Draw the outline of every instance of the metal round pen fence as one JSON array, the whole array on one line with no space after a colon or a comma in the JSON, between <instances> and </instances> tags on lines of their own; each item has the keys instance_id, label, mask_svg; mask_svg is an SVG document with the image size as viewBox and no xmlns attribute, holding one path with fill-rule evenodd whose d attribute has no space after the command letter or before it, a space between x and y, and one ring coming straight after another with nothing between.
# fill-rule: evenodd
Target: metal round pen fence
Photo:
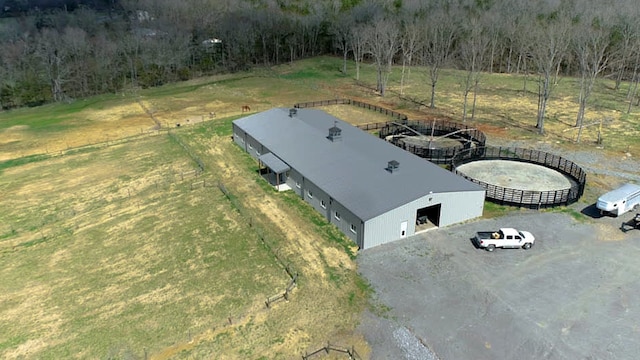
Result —
<instances>
[{"instance_id":1,"label":"metal round pen fence","mask_svg":"<svg viewBox=\"0 0 640 360\"><path fill-rule=\"evenodd\" d=\"M450 164L454 156L462 151L485 146L486 136L480 131L469 127L463 124L441 120L410 120L403 124L389 122L379 129L379 137L405 150L432 162L440 164ZM410 141L417 139L421 141ZM443 143L445 139L449 141Z\"/></svg>"},{"instance_id":2,"label":"metal round pen fence","mask_svg":"<svg viewBox=\"0 0 640 360\"><path fill-rule=\"evenodd\" d=\"M461 151L454 156L452 162L452 171L469 180L480 185L486 189L486 199L495 203L536 209L570 204L576 202L583 195L586 181L586 173L576 164L559 156L536 150L517 148L489 147L479 147ZM543 166L558 171L570 178L572 184L570 188L548 191L536 191L515 189L487 183L474 179L458 171L457 167L467 163L482 160L506 160L526 162Z\"/></svg>"}]
</instances>

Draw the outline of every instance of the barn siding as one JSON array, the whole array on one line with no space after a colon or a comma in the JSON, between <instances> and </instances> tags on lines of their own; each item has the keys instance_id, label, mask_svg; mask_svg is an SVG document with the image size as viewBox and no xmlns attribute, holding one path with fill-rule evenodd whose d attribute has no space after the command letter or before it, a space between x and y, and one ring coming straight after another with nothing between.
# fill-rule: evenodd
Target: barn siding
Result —
<instances>
[{"instance_id":1,"label":"barn siding","mask_svg":"<svg viewBox=\"0 0 640 360\"><path fill-rule=\"evenodd\" d=\"M364 244L363 248L369 248L400 239L401 237L401 223L407 220L407 237L415 234L415 226L417 211L422 208L441 204L441 209L439 226L443 227L477 217L482 215L485 194L484 191L471 191L467 192L458 192L430 194L398 207L365 222L364 239Z\"/></svg>"}]
</instances>

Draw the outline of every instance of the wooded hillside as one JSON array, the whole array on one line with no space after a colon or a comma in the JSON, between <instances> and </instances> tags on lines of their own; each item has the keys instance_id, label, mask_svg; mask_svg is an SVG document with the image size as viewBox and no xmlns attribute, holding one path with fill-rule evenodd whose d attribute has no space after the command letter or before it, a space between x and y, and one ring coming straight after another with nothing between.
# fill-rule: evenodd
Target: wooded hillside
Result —
<instances>
[{"instance_id":1,"label":"wooded hillside","mask_svg":"<svg viewBox=\"0 0 640 360\"><path fill-rule=\"evenodd\" d=\"M215 73L240 71L255 66L268 66L322 54L337 54L346 60L355 61L357 70L351 76L359 79L359 65L363 62L372 63L377 71L377 90L384 96L391 65L402 65L403 77L406 65L418 65L430 68L430 81L424 89L431 89L430 106L436 107L439 69L450 67L465 70L464 89L464 117L473 115L475 96L481 84L482 74L494 72L529 74L530 88L539 94L537 127L543 133L546 106L559 76L570 75L580 78L579 110L575 125L581 125L595 80L604 76L615 78L616 87L629 80L628 108L636 105L640 60L640 8L635 0L618 0L613 6L606 0L515 1L506 0L333 0L320 2L288 0L255 0L249 1L215 0L27 1L7 0L2 2L3 17L0 21L0 106L4 109L36 105L53 101L66 101L101 93L133 90Z\"/></svg>"}]
</instances>

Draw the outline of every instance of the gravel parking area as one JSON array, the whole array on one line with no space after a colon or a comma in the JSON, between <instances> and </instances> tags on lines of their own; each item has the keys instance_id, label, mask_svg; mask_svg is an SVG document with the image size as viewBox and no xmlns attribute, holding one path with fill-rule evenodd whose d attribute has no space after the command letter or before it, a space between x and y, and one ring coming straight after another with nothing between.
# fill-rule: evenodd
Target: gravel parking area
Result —
<instances>
[{"instance_id":1,"label":"gravel parking area","mask_svg":"<svg viewBox=\"0 0 640 360\"><path fill-rule=\"evenodd\" d=\"M595 218L583 223L561 213L542 213L526 210L502 218L482 220L431 231L406 239L363 251L358 256L359 270L370 282L375 290L377 303L391 310L364 314L359 329L372 347L372 359L440 359L444 360L487 359L634 359L640 351L640 231L634 230L624 233L618 229L619 225L633 216L629 213L617 218ZM474 247L470 239L476 231L496 229L500 227L513 227L531 231L537 238L532 250L512 249L498 249L492 253Z\"/></svg>"}]
</instances>

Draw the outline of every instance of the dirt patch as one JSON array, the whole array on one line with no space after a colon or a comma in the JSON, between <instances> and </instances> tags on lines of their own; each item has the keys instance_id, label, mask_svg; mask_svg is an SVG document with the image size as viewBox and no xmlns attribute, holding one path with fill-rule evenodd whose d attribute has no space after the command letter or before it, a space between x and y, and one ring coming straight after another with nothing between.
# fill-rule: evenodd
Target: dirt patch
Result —
<instances>
[{"instance_id":1,"label":"dirt patch","mask_svg":"<svg viewBox=\"0 0 640 360\"><path fill-rule=\"evenodd\" d=\"M318 107L317 109L324 111L346 122L356 126L362 124L386 122L393 121L393 118L375 111L366 109L351 105L348 105L333 105Z\"/></svg>"},{"instance_id":2,"label":"dirt patch","mask_svg":"<svg viewBox=\"0 0 640 360\"><path fill-rule=\"evenodd\" d=\"M19 130L14 130L8 133L10 137L3 137L2 141L7 145L0 154L0 161L36 154L53 154L70 149L91 144L106 143L127 137L141 134L152 130L154 124L148 116L144 114L138 105L133 104L111 107L109 109L86 111L79 113L75 118L64 123L65 131L36 132L24 125L17 126Z\"/></svg>"},{"instance_id":3,"label":"dirt patch","mask_svg":"<svg viewBox=\"0 0 640 360\"><path fill-rule=\"evenodd\" d=\"M457 167L458 171L476 180L506 188L530 191L554 191L567 189L571 188L572 183L566 176L561 173L543 166L529 163L515 161L501 160L481 160L467 163Z\"/></svg>"},{"instance_id":4,"label":"dirt patch","mask_svg":"<svg viewBox=\"0 0 640 360\"><path fill-rule=\"evenodd\" d=\"M347 347L356 346L360 354L368 354L368 347L361 336L350 331L343 331L350 318L357 319L357 314L353 313L345 314L338 303L347 295L335 290L335 277L342 278L341 271L350 272L355 268L355 264L344 251L332 246L327 246L320 236L311 230L310 223L298 214L288 210L280 195L260 190L255 179L247 174L242 165L237 166L241 150L225 138L214 137L206 140L207 148L221 181L233 195L241 199L243 207L261 221L270 225L284 238L274 250L280 257L293 264L295 270L300 272L301 285L293 289L292 301L274 304L271 310L265 310L258 299L255 309L245 318L234 320L232 325L224 332L208 331L197 336L196 344L183 343L159 352L151 357L158 359L167 359L178 351L196 348L211 341L222 334L234 334L246 326L261 328L267 325L276 331L281 331L279 337L284 341L269 345L268 354L299 354L305 351L312 351L329 341L333 343L342 343ZM239 345L233 336L229 343L229 352L235 345L235 352Z\"/></svg>"}]
</instances>

